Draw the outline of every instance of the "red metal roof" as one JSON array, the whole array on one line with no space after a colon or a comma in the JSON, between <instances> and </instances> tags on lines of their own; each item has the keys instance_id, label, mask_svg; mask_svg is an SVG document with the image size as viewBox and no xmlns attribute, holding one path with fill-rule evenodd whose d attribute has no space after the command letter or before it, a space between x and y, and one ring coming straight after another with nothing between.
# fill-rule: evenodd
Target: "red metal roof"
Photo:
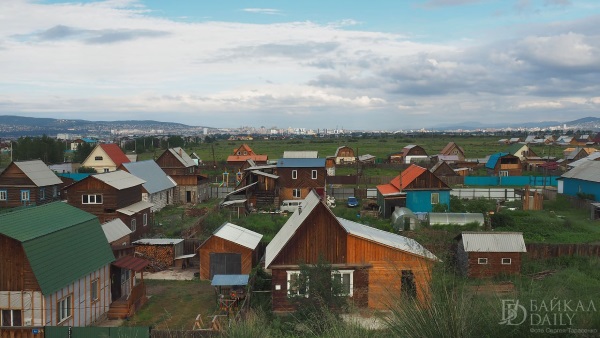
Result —
<instances>
[{"instance_id":1,"label":"red metal roof","mask_svg":"<svg viewBox=\"0 0 600 338\"><path fill-rule=\"evenodd\" d=\"M256 162L266 162L269 156L265 155L231 155L227 157L227 162L244 162L249 159L251 159Z\"/></svg>"},{"instance_id":2,"label":"red metal roof","mask_svg":"<svg viewBox=\"0 0 600 338\"><path fill-rule=\"evenodd\" d=\"M129 163L130 161L120 148L118 145L113 143L114 144L100 144L101 149L102 148L115 164L118 168L122 163Z\"/></svg>"},{"instance_id":3,"label":"red metal roof","mask_svg":"<svg viewBox=\"0 0 600 338\"><path fill-rule=\"evenodd\" d=\"M111 265L121 268L132 270L136 272L142 271L146 266L150 264L148 260L132 256L125 256L120 258L115 262Z\"/></svg>"},{"instance_id":4,"label":"red metal roof","mask_svg":"<svg viewBox=\"0 0 600 338\"><path fill-rule=\"evenodd\" d=\"M377 189L381 194L385 196L386 195L399 193L399 191L396 187L391 184L385 184L381 185L377 185Z\"/></svg>"},{"instance_id":5,"label":"red metal roof","mask_svg":"<svg viewBox=\"0 0 600 338\"><path fill-rule=\"evenodd\" d=\"M409 167L391 181L390 184L394 186L396 189L401 190L409 185L419 176L428 170L415 164L411 164Z\"/></svg>"}]
</instances>

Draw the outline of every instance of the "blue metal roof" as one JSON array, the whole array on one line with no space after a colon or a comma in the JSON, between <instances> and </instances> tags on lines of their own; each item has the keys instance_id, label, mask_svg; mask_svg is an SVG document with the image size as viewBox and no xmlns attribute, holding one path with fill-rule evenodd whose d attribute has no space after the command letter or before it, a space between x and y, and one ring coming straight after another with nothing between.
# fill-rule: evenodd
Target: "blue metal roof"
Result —
<instances>
[{"instance_id":1,"label":"blue metal roof","mask_svg":"<svg viewBox=\"0 0 600 338\"><path fill-rule=\"evenodd\" d=\"M490 155L490 156L485 166L486 168L490 169L494 169L497 163L500 158L509 154L510 153L504 152L500 152Z\"/></svg>"},{"instance_id":2,"label":"blue metal roof","mask_svg":"<svg viewBox=\"0 0 600 338\"><path fill-rule=\"evenodd\" d=\"M318 167L325 167L325 158L285 158L277 160L277 167L282 168L298 168L305 167L303 168Z\"/></svg>"},{"instance_id":3,"label":"blue metal roof","mask_svg":"<svg viewBox=\"0 0 600 338\"><path fill-rule=\"evenodd\" d=\"M248 284L249 275L214 275L211 284L213 286L244 286Z\"/></svg>"},{"instance_id":4,"label":"blue metal roof","mask_svg":"<svg viewBox=\"0 0 600 338\"><path fill-rule=\"evenodd\" d=\"M57 173L57 176L61 177L68 178L72 179L77 182L91 175L90 173Z\"/></svg>"},{"instance_id":5,"label":"blue metal roof","mask_svg":"<svg viewBox=\"0 0 600 338\"><path fill-rule=\"evenodd\" d=\"M81 140L87 143L91 143L93 144L97 143L97 140L89 138L82 138Z\"/></svg>"},{"instance_id":6,"label":"blue metal roof","mask_svg":"<svg viewBox=\"0 0 600 338\"><path fill-rule=\"evenodd\" d=\"M161 191L175 187L176 185L173 181L168 178L166 174L158 165L154 160L147 160L145 161L123 163L123 165L129 173L147 182L142 185L150 195Z\"/></svg>"}]
</instances>

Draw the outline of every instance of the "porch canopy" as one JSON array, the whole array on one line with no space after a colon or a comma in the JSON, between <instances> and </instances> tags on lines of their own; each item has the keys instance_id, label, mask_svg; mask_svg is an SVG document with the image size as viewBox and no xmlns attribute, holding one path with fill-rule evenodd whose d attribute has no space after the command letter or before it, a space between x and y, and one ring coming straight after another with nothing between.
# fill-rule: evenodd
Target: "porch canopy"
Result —
<instances>
[{"instance_id":1,"label":"porch canopy","mask_svg":"<svg viewBox=\"0 0 600 338\"><path fill-rule=\"evenodd\" d=\"M121 268L132 270L136 272L140 272L144 270L144 268L151 263L147 260L142 258L131 256L125 256L120 258L116 261L112 263L112 265Z\"/></svg>"},{"instance_id":2,"label":"porch canopy","mask_svg":"<svg viewBox=\"0 0 600 338\"><path fill-rule=\"evenodd\" d=\"M241 275L214 275L211 284L213 286L244 286L248 284L249 276L250 275L245 274Z\"/></svg>"}]
</instances>

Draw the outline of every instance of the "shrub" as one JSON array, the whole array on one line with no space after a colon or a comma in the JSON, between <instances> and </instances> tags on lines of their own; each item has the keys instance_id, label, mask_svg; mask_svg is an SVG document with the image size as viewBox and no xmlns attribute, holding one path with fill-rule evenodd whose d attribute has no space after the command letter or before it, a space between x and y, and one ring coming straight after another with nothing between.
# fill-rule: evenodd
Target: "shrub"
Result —
<instances>
[{"instance_id":1,"label":"shrub","mask_svg":"<svg viewBox=\"0 0 600 338\"><path fill-rule=\"evenodd\" d=\"M512 215L504 213L496 213L491 215L491 224L493 228L502 227L511 227L516 225L515 219L514 219Z\"/></svg>"}]
</instances>

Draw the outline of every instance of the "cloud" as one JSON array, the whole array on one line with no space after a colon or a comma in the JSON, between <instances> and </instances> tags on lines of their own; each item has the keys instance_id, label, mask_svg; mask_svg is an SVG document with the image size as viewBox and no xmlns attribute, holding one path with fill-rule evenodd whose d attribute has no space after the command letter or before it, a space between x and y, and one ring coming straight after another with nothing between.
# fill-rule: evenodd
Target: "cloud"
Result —
<instances>
[{"instance_id":1,"label":"cloud","mask_svg":"<svg viewBox=\"0 0 600 338\"><path fill-rule=\"evenodd\" d=\"M483 0L429 0L429 1L424 2L423 7L430 8L445 7L452 6L459 6L473 4L481 2Z\"/></svg>"},{"instance_id":2,"label":"cloud","mask_svg":"<svg viewBox=\"0 0 600 338\"><path fill-rule=\"evenodd\" d=\"M170 32L145 29L110 29L96 30L82 29L61 25L57 25L38 34L33 34L41 41L52 41L68 39L77 39L89 44L103 44L134 40L141 38L145 38L162 37L170 34Z\"/></svg>"},{"instance_id":3,"label":"cloud","mask_svg":"<svg viewBox=\"0 0 600 338\"><path fill-rule=\"evenodd\" d=\"M282 13L280 10L271 8L245 8L241 10L243 11L251 13L265 14L268 15L281 15Z\"/></svg>"}]
</instances>

